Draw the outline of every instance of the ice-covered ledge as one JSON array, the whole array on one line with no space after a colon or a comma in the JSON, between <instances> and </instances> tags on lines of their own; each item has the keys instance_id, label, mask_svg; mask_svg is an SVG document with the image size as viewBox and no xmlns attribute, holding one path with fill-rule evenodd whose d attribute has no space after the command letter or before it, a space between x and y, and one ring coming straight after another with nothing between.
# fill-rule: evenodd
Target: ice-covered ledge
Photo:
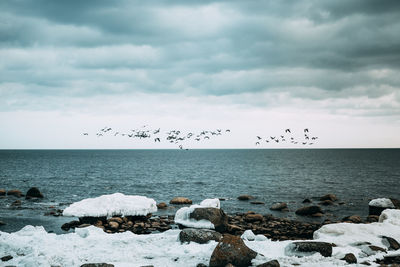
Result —
<instances>
[{"instance_id":1,"label":"ice-covered ledge","mask_svg":"<svg viewBox=\"0 0 400 267\"><path fill-rule=\"evenodd\" d=\"M144 196L130 195L125 195L121 193L115 193L108 195L103 195L99 197L86 199L73 203L63 211L63 216L88 217L111 217L116 215L125 216L145 216L150 213L157 211L156 200Z\"/></svg>"}]
</instances>

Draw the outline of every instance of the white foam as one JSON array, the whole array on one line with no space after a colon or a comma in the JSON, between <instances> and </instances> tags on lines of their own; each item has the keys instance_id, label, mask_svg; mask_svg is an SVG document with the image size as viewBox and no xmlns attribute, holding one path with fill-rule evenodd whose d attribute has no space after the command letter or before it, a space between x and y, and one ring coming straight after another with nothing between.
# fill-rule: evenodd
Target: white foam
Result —
<instances>
[{"instance_id":1,"label":"white foam","mask_svg":"<svg viewBox=\"0 0 400 267\"><path fill-rule=\"evenodd\" d=\"M143 196L129 195L125 195L121 193L116 193L109 195L103 195L99 197L86 199L73 203L63 211L63 216L70 216L83 217L87 216L98 217L105 216L110 217L115 215L130 216L144 216L150 213L157 211L156 200Z\"/></svg>"}]
</instances>

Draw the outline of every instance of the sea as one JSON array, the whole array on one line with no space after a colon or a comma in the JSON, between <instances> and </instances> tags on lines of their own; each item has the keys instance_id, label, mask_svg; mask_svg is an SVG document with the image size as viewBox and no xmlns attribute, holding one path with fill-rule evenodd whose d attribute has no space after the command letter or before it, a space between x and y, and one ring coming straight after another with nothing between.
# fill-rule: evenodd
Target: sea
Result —
<instances>
[{"instance_id":1,"label":"sea","mask_svg":"<svg viewBox=\"0 0 400 267\"><path fill-rule=\"evenodd\" d=\"M221 198L221 209L230 214L252 211L259 213L299 220L321 222L326 219L335 221L347 216L356 214L365 218L368 214L368 204L371 199L384 197L400 199L400 149L214 149L166 150L0 150L0 189L19 189L25 194L30 187L37 187L44 195L44 199L32 200L10 196L0 197L0 220L6 224L0 227L0 231L9 232L18 231L26 225L42 225L49 232L66 233L59 227L75 218L48 216L49 211L56 209L63 209L72 203L80 200L118 192L130 195L140 195L152 198L159 202L168 202L173 198L179 196L190 198L195 204L207 198ZM301 202L308 197L315 204L319 204L319 197L330 193L335 195L340 199L330 206L323 206L324 216L320 218L312 218L297 216L294 210L305 205ZM271 211L269 207L276 202L286 202L289 208L288 212ZM254 196L254 200L266 203L257 206L249 201L239 201L237 197L244 194ZM180 207L171 205L167 210L161 210L153 215L173 215ZM17 199L21 200L21 205L12 205Z\"/></svg>"}]
</instances>

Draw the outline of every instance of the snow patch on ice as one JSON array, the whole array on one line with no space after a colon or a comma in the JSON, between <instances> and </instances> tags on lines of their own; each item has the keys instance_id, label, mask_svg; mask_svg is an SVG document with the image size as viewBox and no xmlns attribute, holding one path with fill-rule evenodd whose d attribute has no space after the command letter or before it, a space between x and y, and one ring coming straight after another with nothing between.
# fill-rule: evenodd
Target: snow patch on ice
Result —
<instances>
[{"instance_id":1,"label":"snow patch on ice","mask_svg":"<svg viewBox=\"0 0 400 267\"><path fill-rule=\"evenodd\" d=\"M209 207L218 208L219 210L220 206L220 200L217 198L213 198L215 199L204 199L200 204L200 206Z\"/></svg>"},{"instance_id":2,"label":"snow patch on ice","mask_svg":"<svg viewBox=\"0 0 400 267\"><path fill-rule=\"evenodd\" d=\"M393 203L390 199L386 198L376 198L378 199L374 199L369 202L369 206L377 207L388 208L395 208L395 207Z\"/></svg>"},{"instance_id":3,"label":"snow patch on ice","mask_svg":"<svg viewBox=\"0 0 400 267\"><path fill-rule=\"evenodd\" d=\"M116 193L109 195L103 195L99 197L85 199L72 204L63 211L63 216L69 216L84 217L88 216L93 217L99 217L104 216L111 217L115 215L130 216L144 216L150 213L157 211L156 200L143 196L129 195L125 195L121 193Z\"/></svg>"}]
</instances>

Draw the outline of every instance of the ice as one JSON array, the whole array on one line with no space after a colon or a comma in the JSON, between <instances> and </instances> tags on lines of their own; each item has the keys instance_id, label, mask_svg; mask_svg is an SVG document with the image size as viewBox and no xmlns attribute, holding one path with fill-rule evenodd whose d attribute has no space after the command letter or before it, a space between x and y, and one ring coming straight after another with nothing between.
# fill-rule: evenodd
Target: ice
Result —
<instances>
[{"instance_id":1,"label":"ice","mask_svg":"<svg viewBox=\"0 0 400 267\"><path fill-rule=\"evenodd\" d=\"M243 240L254 241L256 239L256 235L250 230L246 230L242 235L241 237Z\"/></svg>"},{"instance_id":2,"label":"ice","mask_svg":"<svg viewBox=\"0 0 400 267\"><path fill-rule=\"evenodd\" d=\"M395 207L391 200L387 198L376 198L378 199L374 199L369 202L369 206L377 207L390 208L395 208Z\"/></svg>"},{"instance_id":3,"label":"ice","mask_svg":"<svg viewBox=\"0 0 400 267\"><path fill-rule=\"evenodd\" d=\"M144 216L150 213L157 211L156 200L143 196L129 195L125 195L121 193L115 193L110 195L103 195L99 197L85 199L72 204L64 210L63 214L64 216L87 217L85 216L98 217L104 216L111 217L115 215L128 216Z\"/></svg>"},{"instance_id":4,"label":"ice","mask_svg":"<svg viewBox=\"0 0 400 267\"><path fill-rule=\"evenodd\" d=\"M197 208L206 208L206 207L198 205L192 205L189 207L184 207L178 210L177 211L174 219L175 223L180 224L184 226L189 227L203 229L215 229L215 228L214 224L207 220L197 220L190 218L190 214Z\"/></svg>"},{"instance_id":5,"label":"ice","mask_svg":"<svg viewBox=\"0 0 400 267\"><path fill-rule=\"evenodd\" d=\"M218 198L213 198L215 199L207 199L203 200L200 204L200 206L209 207L220 208L220 202Z\"/></svg>"}]
</instances>

